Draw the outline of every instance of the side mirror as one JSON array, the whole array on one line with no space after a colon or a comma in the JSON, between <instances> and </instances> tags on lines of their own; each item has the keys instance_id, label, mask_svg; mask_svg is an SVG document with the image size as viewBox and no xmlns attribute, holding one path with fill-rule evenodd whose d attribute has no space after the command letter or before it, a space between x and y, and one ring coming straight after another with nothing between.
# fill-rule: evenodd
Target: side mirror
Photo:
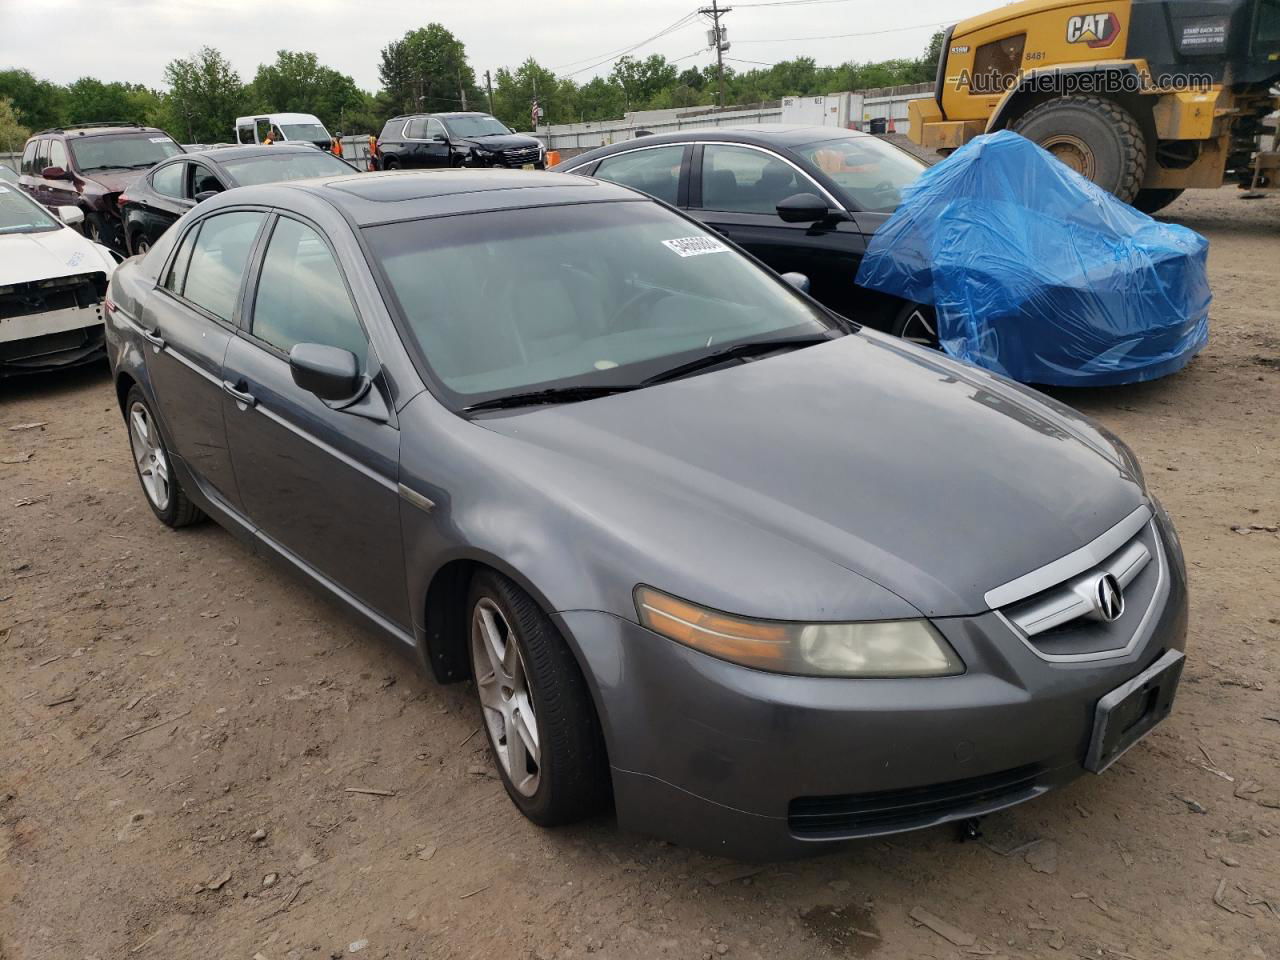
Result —
<instances>
[{"instance_id":1,"label":"side mirror","mask_svg":"<svg viewBox=\"0 0 1280 960\"><path fill-rule=\"evenodd\" d=\"M807 275L799 272L788 272L781 275L781 278L788 284L806 294L810 292L810 281Z\"/></svg>"},{"instance_id":2,"label":"side mirror","mask_svg":"<svg viewBox=\"0 0 1280 960\"><path fill-rule=\"evenodd\" d=\"M436 133L431 136L431 140L434 142L448 142L448 137L443 134Z\"/></svg>"},{"instance_id":3,"label":"side mirror","mask_svg":"<svg viewBox=\"0 0 1280 960\"><path fill-rule=\"evenodd\" d=\"M68 226L75 226L83 223L85 218L84 213L79 207L71 205L63 205L56 208L57 215L62 222Z\"/></svg>"},{"instance_id":4,"label":"side mirror","mask_svg":"<svg viewBox=\"0 0 1280 960\"><path fill-rule=\"evenodd\" d=\"M194 195L193 200L198 204L218 195L222 191L214 190L204 190Z\"/></svg>"},{"instance_id":5,"label":"side mirror","mask_svg":"<svg viewBox=\"0 0 1280 960\"><path fill-rule=\"evenodd\" d=\"M350 400L359 390L361 379L357 358L350 351L314 343L299 343L292 348L289 355L291 375L296 385L326 401Z\"/></svg>"},{"instance_id":6,"label":"side mirror","mask_svg":"<svg viewBox=\"0 0 1280 960\"><path fill-rule=\"evenodd\" d=\"M776 209L777 215L786 223L810 223L824 220L831 214L826 202L819 197L811 193L800 193L787 198L777 204Z\"/></svg>"},{"instance_id":7,"label":"side mirror","mask_svg":"<svg viewBox=\"0 0 1280 960\"><path fill-rule=\"evenodd\" d=\"M54 166L42 168L41 177L48 180L71 180L72 178L70 173L62 167Z\"/></svg>"}]
</instances>

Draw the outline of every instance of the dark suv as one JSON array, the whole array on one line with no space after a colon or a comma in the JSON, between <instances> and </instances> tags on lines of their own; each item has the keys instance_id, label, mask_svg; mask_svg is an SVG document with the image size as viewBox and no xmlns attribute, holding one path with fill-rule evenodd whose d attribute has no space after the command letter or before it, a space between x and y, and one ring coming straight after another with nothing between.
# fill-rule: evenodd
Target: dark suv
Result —
<instances>
[{"instance_id":1,"label":"dark suv","mask_svg":"<svg viewBox=\"0 0 1280 960\"><path fill-rule=\"evenodd\" d=\"M162 160L185 151L161 129L121 123L84 123L42 131L26 142L20 166L20 187L49 209L67 205L79 206L85 213L84 232L91 239L119 250L124 250L124 237L116 199L141 173Z\"/></svg>"},{"instance_id":2,"label":"dark suv","mask_svg":"<svg viewBox=\"0 0 1280 960\"><path fill-rule=\"evenodd\" d=\"M496 167L545 169L545 152L540 142L532 136L515 133L491 115L477 112L454 112L450 113L416 114L394 117L386 123L375 147L375 155L378 169L441 167Z\"/></svg>"}]
</instances>

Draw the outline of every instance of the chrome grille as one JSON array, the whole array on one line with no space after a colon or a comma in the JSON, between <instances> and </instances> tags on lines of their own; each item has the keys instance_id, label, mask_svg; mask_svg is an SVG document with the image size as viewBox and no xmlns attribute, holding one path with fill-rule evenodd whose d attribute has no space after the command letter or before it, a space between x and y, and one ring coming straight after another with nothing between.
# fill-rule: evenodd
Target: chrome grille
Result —
<instances>
[{"instance_id":1,"label":"chrome grille","mask_svg":"<svg viewBox=\"0 0 1280 960\"><path fill-rule=\"evenodd\" d=\"M535 163L539 160L540 152L539 147L536 146L527 148L517 148L504 151L503 156L505 162L509 165L521 165L527 163Z\"/></svg>"},{"instance_id":2,"label":"chrome grille","mask_svg":"<svg viewBox=\"0 0 1280 960\"><path fill-rule=\"evenodd\" d=\"M986 594L997 614L1022 641L1043 659L1064 661L1093 660L1121 656L1135 648L1154 626L1153 619L1168 593L1167 565L1150 509L1144 506L1088 546ZM1125 601L1120 610L1104 608L1100 594L1101 582L1112 577Z\"/></svg>"}]
</instances>

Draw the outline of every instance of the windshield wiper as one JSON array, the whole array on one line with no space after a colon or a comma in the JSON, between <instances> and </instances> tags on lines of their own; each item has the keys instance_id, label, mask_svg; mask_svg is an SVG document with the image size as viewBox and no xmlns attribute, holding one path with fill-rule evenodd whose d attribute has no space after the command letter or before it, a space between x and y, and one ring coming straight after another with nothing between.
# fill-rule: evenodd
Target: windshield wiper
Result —
<instances>
[{"instance_id":1,"label":"windshield wiper","mask_svg":"<svg viewBox=\"0 0 1280 960\"><path fill-rule=\"evenodd\" d=\"M750 358L790 348L799 348L829 341L832 337L827 334L806 335L742 342L717 350L649 377L641 382L645 385L664 383L718 365L729 360Z\"/></svg>"},{"instance_id":2,"label":"windshield wiper","mask_svg":"<svg viewBox=\"0 0 1280 960\"><path fill-rule=\"evenodd\" d=\"M543 404L578 402L637 389L639 385L624 385L588 385L555 387L509 394L474 403L463 408L463 412L471 412Z\"/></svg>"}]
</instances>

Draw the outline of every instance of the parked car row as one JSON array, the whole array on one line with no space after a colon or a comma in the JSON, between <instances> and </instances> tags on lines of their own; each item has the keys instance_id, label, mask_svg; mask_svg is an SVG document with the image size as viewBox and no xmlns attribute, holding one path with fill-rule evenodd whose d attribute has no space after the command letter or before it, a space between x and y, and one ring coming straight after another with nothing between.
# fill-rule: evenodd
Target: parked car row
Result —
<instances>
[{"instance_id":1,"label":"parked car row","mask_svg":"<svg viewBox=\"0 0 1280 960\"><path fill-rule=\"evenodd\" d=\"M785 154L748 139L646 144L621 172L670 197L668 204L604 179L498 170L351 174L239 187L207 197L111 277L105 311L109 361L143 496L160 522L178 528L208 516L310 581L419 657L442 682L469 680L503 784L516 807L538 825L564 824L613 805L620 825L731 856L778 857L820 851L843 841L965 819L1021 803L1110 764L1168 715L1182 669L1187 616L1184 563L1177 537L1129 448L1093 422L1019 384L845 320L802 291L804 276L780 277L718 231L791 231L852 238L848 258L912 169L855 138L830 141L798 133ZM582 161L609 172L611 153Z\"/></svg>"}]
</instances>

